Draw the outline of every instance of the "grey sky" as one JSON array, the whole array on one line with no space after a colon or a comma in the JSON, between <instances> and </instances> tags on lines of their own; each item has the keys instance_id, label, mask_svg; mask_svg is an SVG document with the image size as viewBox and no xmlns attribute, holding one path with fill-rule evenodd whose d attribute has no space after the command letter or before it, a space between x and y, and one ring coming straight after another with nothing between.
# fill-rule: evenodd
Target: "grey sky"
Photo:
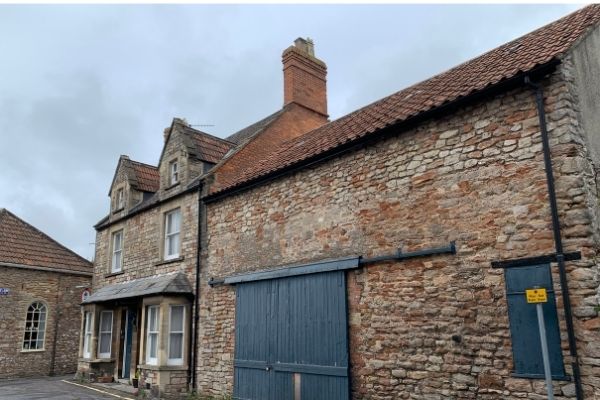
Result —
<instances>
[{"instance_id":1,"label":"grey sky","mask_svg":"<svg viewBox=\"0 0 600 400\"><path fill-rule=\"evenodd\" d=\"M160 154L163 128L169 125L173 117L184 117L192 124L215 124L202 130L223 137L277 110L282 104L281 52L299 36L310 37L315 41L316 55L327 63L329 109L331 120L455 65L577 9L578 5L538 5L483 6L395 5L276 6L158 5L141 6L93 5L34 6L0 5L0 207L5 207L85 257L92 258L95 233L92 226L108 212L109 202L107 195L119 154L127 154L133 159L156 165Z\"/></svg>"}]
</instances>

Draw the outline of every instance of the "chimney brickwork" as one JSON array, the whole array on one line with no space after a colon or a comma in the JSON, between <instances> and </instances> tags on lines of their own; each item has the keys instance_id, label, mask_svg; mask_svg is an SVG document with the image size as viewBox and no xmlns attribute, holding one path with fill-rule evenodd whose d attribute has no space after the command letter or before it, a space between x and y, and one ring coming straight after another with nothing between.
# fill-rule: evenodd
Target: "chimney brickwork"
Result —
<instances>
[{"instance_id":1,"label":"chimney brickwork","mask_svg":"<svg viewBox=\"0 0 600 400\"><path fill-rule=\"evenodd\" d=\"M325 63L314 56L314 45L311 39L297 38L293 47L292 45L283 52L282 57L284 76L284 105L294 102L314 111L327 116L327 105L326 82L327 67Z\"/></svg>"}]
</instances>

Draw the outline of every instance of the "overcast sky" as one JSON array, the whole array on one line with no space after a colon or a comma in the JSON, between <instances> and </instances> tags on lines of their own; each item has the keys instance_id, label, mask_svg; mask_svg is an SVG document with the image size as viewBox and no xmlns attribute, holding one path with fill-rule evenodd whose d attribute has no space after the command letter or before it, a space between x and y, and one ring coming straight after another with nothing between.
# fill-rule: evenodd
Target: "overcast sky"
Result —
<instances>
[{"instance_id":1,"label":"overcast sky","mask_svg":"<svg viewBox=\"0 0 600 400\"><path fill-rule=\"evenodd\" d=\"M20 6L0 5L0 207L4 207L83 256L93 258L95 232L92 226L109 211L108 189L120 154L127 154L133 159L156 165L163 142L163 130L174 117L184 117L192 124L215 126L199 128L222 138L282 107L281 52L300 36L314 38L316 55L328 64L328 95L330 118L335 119L364 105L449 68L571 12L580 5L486 6L463 5L295 6L138 5L132 6L104 5Z\"/></svg>"}]
</instances>

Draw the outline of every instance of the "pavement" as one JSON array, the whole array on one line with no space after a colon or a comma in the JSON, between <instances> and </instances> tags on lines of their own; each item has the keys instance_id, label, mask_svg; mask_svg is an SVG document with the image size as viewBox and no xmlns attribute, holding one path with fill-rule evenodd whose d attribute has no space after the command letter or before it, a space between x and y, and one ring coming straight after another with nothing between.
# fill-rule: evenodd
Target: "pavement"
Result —
<instances>
[{"instance_id":1,"label":"pavement","mask_svg":"<svg viewBox=\"0 0 600 400\"><path fill-rule=\"evenodd\" d=\"M108 388L89 385L78 382L73 379L73 375L67 376L34 378L7 380L0 380L0 400L110 400L114 400L118 399L127 400L134 400L135 396L122 392Z\"/></svg>"}]
</instances>

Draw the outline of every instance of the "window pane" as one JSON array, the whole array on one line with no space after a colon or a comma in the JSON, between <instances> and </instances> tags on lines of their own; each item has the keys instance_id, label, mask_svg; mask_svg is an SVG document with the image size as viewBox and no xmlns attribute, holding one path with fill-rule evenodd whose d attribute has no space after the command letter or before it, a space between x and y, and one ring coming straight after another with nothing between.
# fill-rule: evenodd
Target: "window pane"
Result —
<instances>
[{"instance_id":1,"label":"window pane","mask_svg":"<svg viewBox=\"0 0 600 400\"><path fill-rule=\"evenodd\" d=\"M119 251L120 252L115 252L113 256L113 270L120 270L121 268L121 252Z\"/></svg>"},{"instance_id":2,"label":"window pane","mask_svg":"<svg viewBox=\"0 0 600 400\"><path fill-rule=\"evenodd\" d=\"M101 333L100 336L99 353L106 354L110 353L110 346L111 334L109 333Z\"/></svg>"},{"instance_id":3,"label":"window pane","mask_svg":"<svg viewBox=\"0 0 600 400\"><path fill-rule=\"evenodd\" d=\"M180 210L178 209L173 212L173 224L174 232L179 232L180 230Z\"/></svg>"},{"instance_id":4,"label":"window pane","mask_svg":"<svg viewBox=\"0 0 600 400\"><path fill-rule=\"evenodd\" d=\"M86 312L85 315L85 332L88 333L91 331L91 314L90 312Z\"/></svg>"},{"instance_id":5,"label":"window pane","mask_svg":"<svg viewBox=\"0 0 600 400\"><path fill-rule=\"evenodd\" d=\"M179 241L179 234L174 234L170 236L169 236L167 240L167 255L173 255L178 253Z\"/></svg>"},{"instance_id":6,"label":"window pane","mask_svg":"<svg viewBox=\"0 0 600 400\"><path fill-rule=\"evenodd\" d=\"M173 232L173 213L169 213L166 217L166 233L168 234Z\"/></svg>"},{"instance_id":7,"label":"window pane","mask_svg":"<svg viewBox=\"0 0 600 400\"><path fill-rule=\"evenodd\" d=\"M169 359L182 359L182 354L183 334L181 333L170 334L169 349Z\"/></svg>"},{"instance_id":8,"label":"window pane","mask_svg":"<svg viewBox=\"0 0 600 400\"><path fill-rule=\"evenodd\" d=\"M112 312L102 312L101 315L101 331L105 332L111 330L112 320Z\"/></svg>"},{"instance_id":9,"label":"window pane","mask_svg":"<svg viewBox=\"0 0 600 400\"><path fill-rule=\"evenodd\" d=\"M152 332L149 336L149 355L152 359L157 357L157 334Z\"/></svg>"},{"instance_id":10,"label":"window pane","mask_svg":"<svg viewBox=\"0 0 600 400\"><path fill-rule=\"evenodd\" d=\"M183 332L183 322L184 306L171 306L171 310L170 331L173 332Z\"/></svg>"},{"instance_id":11,"label":"window pane","mask_svg":"<svg viewBox=\"0 0 600 400\"><path fill-rule=\"evenodd\" d=\"M149 330L151 331L155 331L157 330L158 320L158 307L150 307L149 310Z\"/></svg>"}]
</instances>

